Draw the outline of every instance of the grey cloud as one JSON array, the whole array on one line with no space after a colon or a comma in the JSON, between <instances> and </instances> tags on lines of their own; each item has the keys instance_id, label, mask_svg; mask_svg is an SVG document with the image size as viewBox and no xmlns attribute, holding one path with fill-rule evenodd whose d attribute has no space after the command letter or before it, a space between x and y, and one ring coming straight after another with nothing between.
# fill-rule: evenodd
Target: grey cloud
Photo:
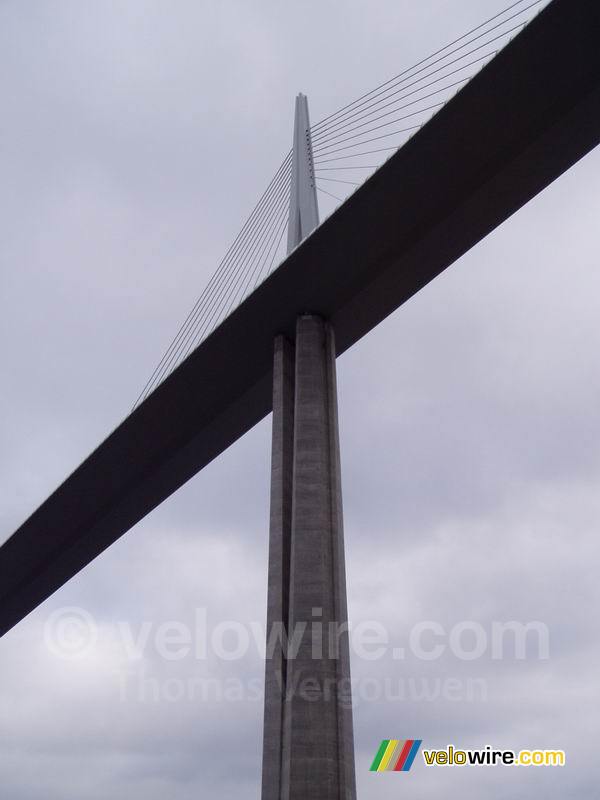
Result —
<instances>
[{"instance_id":1,"label":"grey cloud","mask_svg":"<svg viewBox=\"0 0 600 800\"><path fill-rule=\"evenodd\" d=\"M551 772L441 772L416 764L408 777L411 795L476 798L591 797L598 778L592 746L597 727L596 661L598 477L597 179L600 156L589 156L338 361L350 613L354 621L381 620L400 647L417 621L435 618L448 629L464 618L481 622L540 619L551 628L550 660L462 662L446 654L440 661L353 661L354 677L486 678L488 702L359 702L354 716L360 796L397 797L398 784L367 772L377 743L385 736L422 735L429 746L563 746L573 767ZM4 370L0 435L0 539L5 538L123 417L290 143L293 95L307 91L315 121L502 8L496 1L398 3L326 2L310 13L306 4L261 3L11 3L0 7L2 149L0 337ZM117 621L193 622L193 608L206 605L211 620L263 620L265 610L270 421L265 420L0 641L0 771L4 792L14 800L124 798L257 797L260 788L261 703L120 702L113 670L129 663L112 638ZM100 647L91 659L68 665L49 654L42 641L48 614L66 604L87 608L100 623ZM142 662L150 678L260 678L263 668L255 652L238 662L165 662L150 651ZM226 753L232 742L239 765L233 770Z\"/></svg>"}]
</instances>

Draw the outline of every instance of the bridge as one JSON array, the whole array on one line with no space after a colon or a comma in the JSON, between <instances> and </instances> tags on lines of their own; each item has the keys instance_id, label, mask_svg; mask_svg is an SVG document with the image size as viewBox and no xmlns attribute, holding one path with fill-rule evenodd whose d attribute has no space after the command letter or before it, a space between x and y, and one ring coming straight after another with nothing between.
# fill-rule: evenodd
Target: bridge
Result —
<instances>
[{"instance_id":1,"label":"bridge","mask_svg":"<svg viewBox=\"0 0 600 800\"><path fill-rule=\"evenodd\" d=\"M554 0L372 175L334 213L293 248L284 262L235 308L135 408L131 414L0 548L0 635L6 632L273 409L274 340L295 341L298 319L307 312L330 325L336 354L340 355L600 142L600 54L594 32L600 29L600 7L592 0Z\"/></svg>"}]
</instances>

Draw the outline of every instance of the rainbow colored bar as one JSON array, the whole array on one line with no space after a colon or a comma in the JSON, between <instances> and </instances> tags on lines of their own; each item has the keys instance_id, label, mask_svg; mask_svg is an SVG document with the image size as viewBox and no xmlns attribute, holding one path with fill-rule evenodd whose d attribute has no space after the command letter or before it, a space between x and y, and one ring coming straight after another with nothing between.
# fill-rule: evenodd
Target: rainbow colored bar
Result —
<instances>
[{"instance_id":1,"label":"rainbow colored bar","mask_svg":"<svg viewBox=\"0 0 600 800\"><path fill-rule=\"evenodd\" d=\"M369 771L409 771L422 742L422 740L387 740L383 739L374 760Z\"/></svg>"}]
</instances>

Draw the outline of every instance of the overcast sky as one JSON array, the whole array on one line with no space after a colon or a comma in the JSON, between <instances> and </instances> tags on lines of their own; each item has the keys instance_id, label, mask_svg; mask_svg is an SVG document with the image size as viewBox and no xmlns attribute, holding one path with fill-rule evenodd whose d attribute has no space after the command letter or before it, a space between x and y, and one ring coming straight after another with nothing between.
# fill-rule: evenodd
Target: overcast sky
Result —
<instances>
[{"instance_id":1,"label":"overcast sky","mask_svg":"<svg viewBox=\"0 0 600 800\"><path fill-rule=\"evenodd\" d=\"M428 681L486 682L485 696L358 700L354 715L358 793L362 798L434 798L589 798L597 794L598 666L600 469L598 276L600 152L593 152L339 359L338 374L350 618L384 623L393 644L407 648L405 660L352 658L353 678L366 679ZM508 5L508 0L377 0L177 2L4 0L0 5L0 272L0 344L4 378L0 406L0 541L4 540L124 417L290 144L293 103L297 91L308 93L313 120L321 118ZM148 677L169 688L199 676L254 686L264 670L255 646L240 660L161 659L152 641L156 627L174 619L194 628L195 608L207 608L209 629L229 619L248 625L265 617L270 441L270 418L263 421L0 641L0 795L11 800L191 800L200 797L259 798L262 702L248 690L242 699L150 699L139 694ZM493 621L542 621L549 629L549 659L530 646L525 658L461 660L449 651L429 662L407 652L410 629L430 619L449 631L463 620L475 621L490 633ZM382 738L422 738L426 747L565 749L565 769L428 769L418 759L408 776L380 776L367 771ZM43 634L50 614L68 605L85 609L98 624L98 642L86 658L66 662L48 649ZM136 638L144 621L154 626L141 659L130 659L119 622L127 622ZM119 672L131 669L125 698L120 695Z\"/></svg>"}]
</instances>

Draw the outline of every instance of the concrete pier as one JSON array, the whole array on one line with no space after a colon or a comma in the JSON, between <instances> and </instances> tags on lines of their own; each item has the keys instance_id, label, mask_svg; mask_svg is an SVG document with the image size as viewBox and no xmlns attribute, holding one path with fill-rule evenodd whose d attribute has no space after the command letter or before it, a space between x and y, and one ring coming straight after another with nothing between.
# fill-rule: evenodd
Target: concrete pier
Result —
<instances>
[{"instance_id":1,"label":"concrete pier","mask_svg":"<svg viewBox=\"0 0 600 800\"><path fill-rule=\"evenodd\" d=\"M283 336L275 338L274 351L272 442L270 520L267 608L267 656L265 666L265 699L263 745L262 800L276 800L280 798L285 683L287 670L284 650L279 639L273 648L273 653L269 653L269 640L278 625L287 627L289 610L289 581L292 521L292 495L293 473L295 356L294 347Z\"/></svg>"},{"instance_id":2,"label":"concrete pier","mask_svg":"<svg viewBox=\"0 0 600 800\"><path fill-rule=\"evenodd\" d=\"M334 341L332 327L315 315L302 315L297 321L295 346L279 337L275 343L273 433L267 638L272 637L273 625L282 622L291 641L296 630L298 650L287 658L281 645L267 652L262 800L350 800L356 796L355 786L346 593Z\"/></svg>"}]
</instances>

